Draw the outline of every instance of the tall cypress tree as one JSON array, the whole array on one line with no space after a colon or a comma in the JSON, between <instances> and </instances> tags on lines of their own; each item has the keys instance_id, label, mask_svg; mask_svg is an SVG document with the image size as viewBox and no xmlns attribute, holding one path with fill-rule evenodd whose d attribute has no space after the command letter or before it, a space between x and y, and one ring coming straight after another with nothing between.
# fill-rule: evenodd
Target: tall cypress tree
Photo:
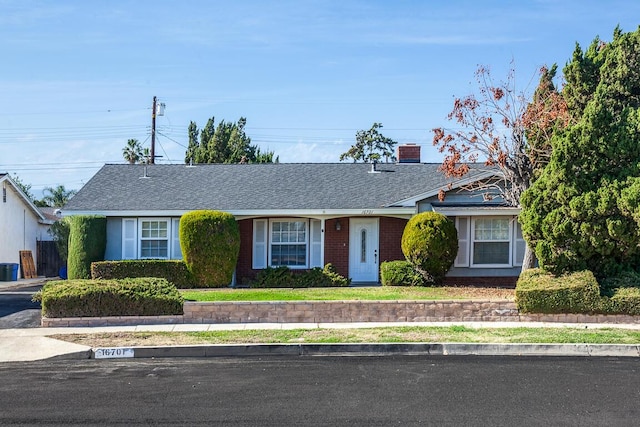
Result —
<instances>
[{"instance_id":1,"label":"tall cypress tree","mask_svg":"<svg viewBox=\"0 0 640 427\"><path fill-rule=\"evenodd\" d=\"M523 194L521 220L525 237L534 249L542 267L555 273L591 269L598 278L614 275L621 271L640 268L640 195L631 190L640 188L640 30L623 34L617 27L611 43L605 43L596 38L584 54L578 46L564 70L566 85L562 91L575 122L554 135L551 142L553 150L550 161L532 187Z\"/></svg>"}]
</instances>

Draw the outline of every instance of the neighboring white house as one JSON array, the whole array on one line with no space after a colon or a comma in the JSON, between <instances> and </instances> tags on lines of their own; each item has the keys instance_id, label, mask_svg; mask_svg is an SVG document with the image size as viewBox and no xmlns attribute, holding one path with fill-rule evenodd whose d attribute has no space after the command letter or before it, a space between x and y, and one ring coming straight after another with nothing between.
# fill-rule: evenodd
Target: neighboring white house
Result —
<instances>
[{"instance_id":1,"label":"neighboring white house","mask_svg":"<svg viewBox=\"0 0 640 427\"><path fill-rule=\"evenodd\" d=\"M35 266L37 264L37 241L42 240L52 240L47 230L53 221L47 219L11 178L8 173L0 173L0 263L11 263L20 264L20 258L19 251L28 250L32 252ZM20 271L17 276L22 276Z\"/></svg>"}]
</instances>

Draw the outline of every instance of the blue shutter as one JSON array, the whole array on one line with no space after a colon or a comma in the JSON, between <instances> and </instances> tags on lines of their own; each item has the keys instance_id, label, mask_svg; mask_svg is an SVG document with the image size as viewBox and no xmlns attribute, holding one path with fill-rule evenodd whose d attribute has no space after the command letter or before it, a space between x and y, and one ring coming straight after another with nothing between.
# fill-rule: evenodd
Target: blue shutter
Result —
<instances>
[{"instance_id":1,"label":"blue shutter","mask_svg":"<svg viewBox=\"0 0 640 427\"><path fill-rule=\"evenodd\" d=\"M173 218L171 224L171 254L170 259L181 259L183 258L181 250L179 235L179 228L180 218Z\"/></svg>"},{"instance_id":2,"label":"blue shutter","mask_svg":"<svg viewBox=\"0 0 640 427\"><path fill-rule=\"evenodd\" d=\"M122 224L123 224L122 237L122 259L137 259L137 219L123 219Z\"/></svg>"}]
</instances>

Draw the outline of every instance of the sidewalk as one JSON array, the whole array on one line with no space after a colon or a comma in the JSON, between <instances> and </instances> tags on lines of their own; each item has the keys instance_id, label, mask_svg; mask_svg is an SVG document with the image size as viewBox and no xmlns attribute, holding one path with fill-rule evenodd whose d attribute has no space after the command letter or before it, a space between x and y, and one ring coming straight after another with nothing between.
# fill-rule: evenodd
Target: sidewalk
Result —
<instances>
[{"instance_id":1,"label":"sidewalk","mask_svg":"<svg viewBox=\"0 0 640 427\"><path fill-rule=\"evenodd\" d=\"M368 323L272 323L148 325L111 327L0 329L0 362L52 359L79 359L117 357L153 358L162 357L221 357L283 355L293 356L324 355L385 355L398 354L429 355L558 356L605 356L640 357L640 344L623 345L617 344L498 344L443 343L350 344L275 344L253 345L246 344L228 345L208 345L153 347L133 347L113 349L93 349L87 346L60 341L49 337L58 334L103 333L110 332L178 332L228 330L358 328L405 326L442 326L461 325L474 328L551 327L568 327L589 329L616 328L640 330L640 324L578 324L531 322L374 322Z\"/></svg>"}]
</instances>

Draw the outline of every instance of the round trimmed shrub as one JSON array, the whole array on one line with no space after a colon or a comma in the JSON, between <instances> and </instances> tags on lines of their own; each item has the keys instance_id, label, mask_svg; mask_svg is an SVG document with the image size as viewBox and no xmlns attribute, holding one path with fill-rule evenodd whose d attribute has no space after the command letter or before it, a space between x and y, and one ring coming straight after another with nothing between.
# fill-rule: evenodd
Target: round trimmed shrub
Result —
<instances>
[{"instance_id":1,"label":"round trimmed shrub","mask_svg":"<svg viewBox=\"0 0 640 427\"><path fill-rule=\"evenodd\" d=\"M405 227L402 238L402 250L406 258L423 277L428 284L440 284L446 273L453 264L458 250L458 242L457 231L453 222L444 215L433 212L423 212L412 217Z\"/></svg>"},{"instance_id":2,"label":"round trimmed shrub","mask_svg":"<svg viewBox=\"0 0 640 427\"><path fill-rule=\"evenodd\" d=\"M180 243L185 263L198 284L204 287L223 287L231 284L239 254L240 244L240 237L239 228L234 216L224 212L208 210L198 210L181 216L179 230Z\"/></svg>"},{"instance_id":3,"label":"round trimmed shrub","mask_svg":"<svg viewBox=\"0 0 640 427\"><path fill-rule=\"evenodd\" d=\"M68 269L68 279L91 279L91 262L103 261L106 248L106 217L102 216L86 215L78 215L69 218L69 232L68 255L67 265Z\"/></svg>"}]
</instances>

